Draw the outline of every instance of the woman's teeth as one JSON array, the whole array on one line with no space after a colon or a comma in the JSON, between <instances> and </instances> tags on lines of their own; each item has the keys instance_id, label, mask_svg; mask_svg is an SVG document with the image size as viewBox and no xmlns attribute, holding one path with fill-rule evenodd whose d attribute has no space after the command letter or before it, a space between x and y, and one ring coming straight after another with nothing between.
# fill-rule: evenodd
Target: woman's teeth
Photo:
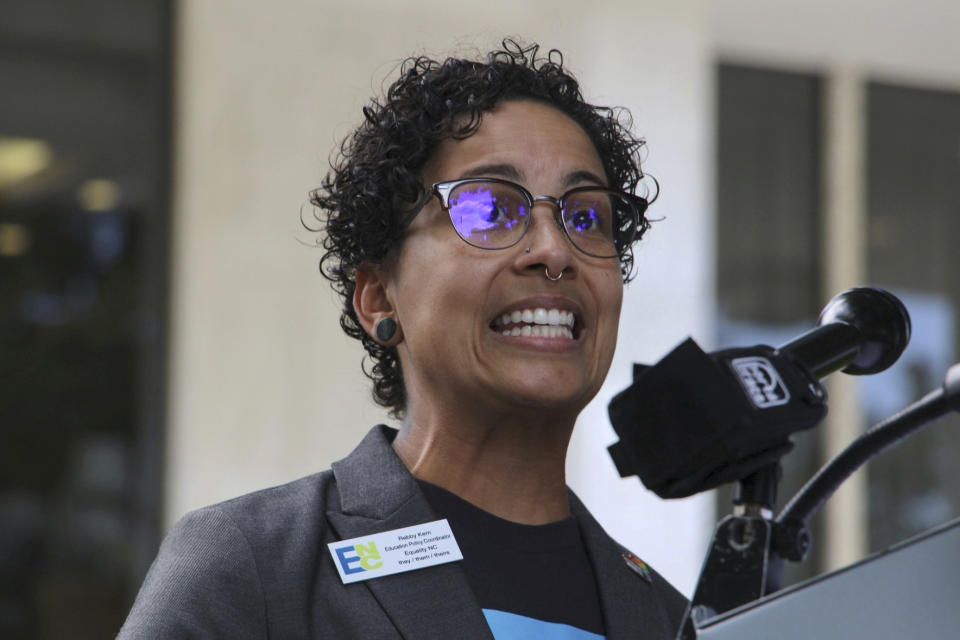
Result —
<instances>
[{"instance_id":1,"label":"woman's teeth","mask_svg":"<svg viewBox=\"0 0 960 640\"><path fill-rule=\"evenodd\" d=\"M573 329L575 322L575 318L572 312L555 309L536 308L519 310L503 314L497 321L497 329L503 336L522 336L573 339Z\"/></svg>"},{"instance_id":2,"label":"woman's teeth","mask_svg":"<svg viewBox=\"0 0 960 640\"><path fill-rule=\"evenodd\" d=\"M505 329L501 331L502 335L507 336L523 336L553 338L562 338L573 339L572 331L567 327L562 327L543 325L524 325L522 326L516 326L511 329Z\"/></svg>"}]
</instances>

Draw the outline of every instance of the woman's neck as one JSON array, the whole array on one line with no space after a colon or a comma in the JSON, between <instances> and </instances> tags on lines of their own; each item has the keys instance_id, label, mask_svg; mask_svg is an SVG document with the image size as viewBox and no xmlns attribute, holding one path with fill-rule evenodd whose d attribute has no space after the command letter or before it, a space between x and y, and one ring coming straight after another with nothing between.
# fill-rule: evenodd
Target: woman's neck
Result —
<instances>
[{"instance_id":1,"label":"woman's neck","mask_svg":"<svg viewBox=\"0 0 960 640\"><path fill-rule=\"evenodd\" d=\"M565 456L574 420L538 420L513 414L505 419L477 421L456 413L448 416L412 411L393 444L395 451L414 476L442 487L490 513L511 521L527 524L542 524L559 520L569 515L565 481Z\"/></svg>"}]
</instances>

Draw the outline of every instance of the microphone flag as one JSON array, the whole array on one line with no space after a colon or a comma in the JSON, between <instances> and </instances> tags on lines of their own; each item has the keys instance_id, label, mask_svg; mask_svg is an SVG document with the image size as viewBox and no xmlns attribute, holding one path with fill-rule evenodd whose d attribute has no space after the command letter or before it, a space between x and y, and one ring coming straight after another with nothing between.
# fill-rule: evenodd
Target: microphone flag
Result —
<instances>
[{"instance_id":1,"label":"microphone flag","mask_svg":"<svg viewBox=\"0 0 960 640\"><path fill-rule=\"evenodd\" d=\"M607 448L621 476L638 475L645 486L662 498L681 498L743 478L765 466L776 462L794 447L789 434L816 426L827 415L826 393L819 381L797 360L766 345L730 349L707 354L689 337L654 366L634 365L633 384L613 398L608 407L609 418L620 440Z\"/></svg>"}]
</instances>

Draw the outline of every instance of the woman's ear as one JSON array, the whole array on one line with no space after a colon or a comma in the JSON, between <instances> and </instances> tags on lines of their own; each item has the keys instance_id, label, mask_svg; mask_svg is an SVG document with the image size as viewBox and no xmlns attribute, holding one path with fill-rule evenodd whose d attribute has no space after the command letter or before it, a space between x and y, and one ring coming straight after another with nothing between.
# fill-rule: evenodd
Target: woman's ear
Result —
<instances>
[{"instance_id":1,"label":"woman's ear","mask_svg":"<svg viewBox=\"0 0 960 640\"><path fill-rule=\"evenodd\" d=\"M386 274L380 266L372 263L362 263L357 269L355 276L355 288L352 302L357 318L367 334L385 347L395 347L402 339L402 329L396 316L396 310L390 298Z\"/></svg>"}]
</instances>

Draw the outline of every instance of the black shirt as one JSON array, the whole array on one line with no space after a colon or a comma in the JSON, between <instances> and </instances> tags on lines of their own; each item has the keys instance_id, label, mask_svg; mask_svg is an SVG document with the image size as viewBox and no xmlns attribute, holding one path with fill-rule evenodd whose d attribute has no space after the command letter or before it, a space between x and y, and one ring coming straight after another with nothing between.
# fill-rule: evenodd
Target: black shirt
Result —
<instances>
[{"instance_id":1,"label":"black shirt","mask_svg":"<svg viewBox=\"0 0 960 640\"><path fill-rule=\"evenodd\" d=\"M600 599L593 570L576 520L572 517L544 525L525 525L505 520L482 510L452 493L432 484L418 480L426 499L437 512L448 521L463 555L463 567L469 582L497 639L528 637L596 640L604 637Z\"/></svg>"}]
</instances>

